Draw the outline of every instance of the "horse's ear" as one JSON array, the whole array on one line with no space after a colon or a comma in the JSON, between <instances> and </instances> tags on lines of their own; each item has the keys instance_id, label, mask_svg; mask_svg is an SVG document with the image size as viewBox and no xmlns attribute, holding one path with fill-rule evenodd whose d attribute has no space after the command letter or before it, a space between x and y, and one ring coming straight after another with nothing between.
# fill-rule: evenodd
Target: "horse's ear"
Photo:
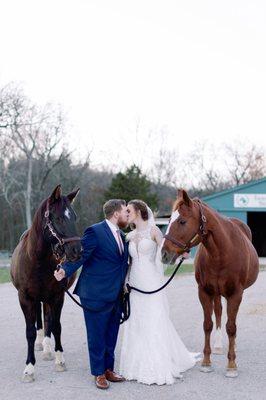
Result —
<instances>
[{"instance_id":1,"label":"horse's ear","mask_svg":"<svg viewBox=\"0 0 266 400\"><path fill-rule=\"evenodd\" d=\"M70 193L66 196L70 202L70 203L74 203L73 202L80 190L80 188L77 189L77 190Z\"/></svg>"},{"instance_id":2,"label":"horse's ear","mask_svg":"<svg viewBox=\"0 0 266 400\"><path fill-rule=\"evenodd\" d=\"M50 196L51 203L52 202L54 202L60 199L62 195L62 192L61 185L57 185L56 188L55 188Z\"/></svg>"},{"instance_id":3,"label":"horse's ear","mask_svg":"<svg viewBox=\"0 0 266 400\"><path fill-rule=\"evenodd\" d=\"M178 189L177 197L178 205L184 204L189 207L193 206L192 205L192 201L185 190L183 189Z\"/></svg>"}]
</instances>

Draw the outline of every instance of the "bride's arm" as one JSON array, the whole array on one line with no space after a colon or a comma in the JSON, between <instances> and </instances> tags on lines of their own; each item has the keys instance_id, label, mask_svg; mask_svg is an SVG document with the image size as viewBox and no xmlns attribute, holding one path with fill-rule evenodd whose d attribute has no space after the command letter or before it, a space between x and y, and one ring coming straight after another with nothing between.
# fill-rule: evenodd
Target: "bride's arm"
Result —
<instances>
[{"instance_id":1,"label":"bride's arm","mask_svg":"<svg viewBox=\"0 0 266 400\"><path fill-rule=\"evenodd\" d=\"M157 244L159 246L160 246L163 240L163 235L160 229L156 226L152 227L151 235L153 241L154 240Z\"/></svg>"},{"instance_id":2,"label":"bride's arm","mask_svg":"<svg viewBox=\"0 0 266 400\"><path fill-rule=\"evenodd\" d=\"M156 242L157 246L157 249L155 259L155 264L157 268L157 270L161 275L163 278L164 274L164 268L165 268L161 260L161 246L163 239L163 235L160 229L156 226L155 225L152 229L151 234L152 239Z\"/></svg>"},{"instance_id":3,"label":"bride's arm","mask_svg":"<svg viewBox=\"0 0 266 400\"><path fill-rule=\"evenodd\" d=\"M126 284L129 283L130 277L131 268L132 260L131 256L129 254L128 261L128 267L127 272L125 278L124 284L123 288L124 286L124 291L128 290L126 288ZM129 242L131 238L132 239L133 234L132 232L134 231L129 231L131 232L127 233L126 237L126 241Z\"/></svg>"}]
</instances>

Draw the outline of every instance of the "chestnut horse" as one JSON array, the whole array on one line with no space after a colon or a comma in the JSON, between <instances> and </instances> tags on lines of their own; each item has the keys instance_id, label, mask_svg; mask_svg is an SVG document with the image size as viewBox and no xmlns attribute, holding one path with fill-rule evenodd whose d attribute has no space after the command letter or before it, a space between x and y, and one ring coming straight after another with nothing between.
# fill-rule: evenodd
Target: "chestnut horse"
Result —
<instances>
[{"instance_id":1,"label":"chestnut horse","mask_svg":"<svg viewBox=\"0 0 266 400\"><path fill-rule=\"evenodd\" d=\"M203 325L205 336L204 357L202 361L201 372L212 372L210 354L211 356L210 336L213 328L212 315L214 310L216 321L216 336L214 346L214 353L221 354L222 350L221 325L222 308L221 295L227 300L227 318L226 329L229 341L228 361L226 377L234 377L238 376L236 361L235 347L236 329L236 319L244 290L250 286L256 281L259 270L259 262L257 253L251 241L251 232L248 226L240 220L223 216L198 199L191 199L184 190L179 190L177 199L173 208L173 212L162 247L162 262L167 263L174 262L178 256L190 250L190 248L200 244L195 258L195 275L198 286L198 294L204 313L204 321Z\"/></svg>"},{"instance_id":2,"label":"chestnut horse","mask_svg":"<svg viewBox=\"0 0 266 400\"><path fill-rule=\"evenodd\" d=\"M38 331L38 346L42 347L40 341L42 324L41 317L41 302L43 303L45 336L42 342L44 352L43 359L52 359L50 337L52 332L55 339L55 364L57 372L66 370L61 341L61 330L60 317L64 299L64 286L54 278L54 272L60 259L66 258L71 261L79 260L81 252L81 243L76 231L76 216L71 204L79 190L73 192L66 196L62 196L60 184L58 185L48 199L44 200L35 214L31 228L23 234L21 239L14 251L11 263L11 279L18 292L19 301L26 321L26 335L28 346L28 352L25 369L22 378L23 382L33 382L34 378L34 369L35 361L34 346L36 338L36 322ZM74 281L75 275L65 284L69 288Z\"/></svg>"}]
</instances>

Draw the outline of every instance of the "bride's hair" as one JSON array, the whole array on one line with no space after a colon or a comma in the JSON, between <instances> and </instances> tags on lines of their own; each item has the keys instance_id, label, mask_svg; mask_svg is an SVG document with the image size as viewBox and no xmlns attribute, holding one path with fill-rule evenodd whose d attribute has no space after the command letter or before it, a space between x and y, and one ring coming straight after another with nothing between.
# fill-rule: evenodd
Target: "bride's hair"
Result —
<instances>
[{"instance_id":1,"label":"bride's hair","mask_svg":"<svg viewBox=\"0 0 266 400\"><path fill-rule=\"evenodd\" d=\"M141 200L135 199L128 202L128 204L132 204L135 210L136 211L140 211L142 219L145 221L147 221L149 217L147 204L143 201Z\"/></svg>"}]
</instances>

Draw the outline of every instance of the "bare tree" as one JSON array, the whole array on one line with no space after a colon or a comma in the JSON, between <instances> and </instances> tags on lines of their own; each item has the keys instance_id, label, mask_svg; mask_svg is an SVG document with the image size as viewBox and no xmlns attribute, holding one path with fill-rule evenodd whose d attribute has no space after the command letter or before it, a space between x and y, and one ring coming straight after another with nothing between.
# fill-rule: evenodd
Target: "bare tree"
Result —
<instances>
[{"instance_id":1,"label":"bare tree","mask_svg":"<svg viewBox=\"0 0 266 400\"><path fill-rule=\"evenodd\" d=\"M206 194L220 190L224 188L225 182L221 167L222 166L219 155L219 149L210 144L206 141L199 142L196 142L192 151L185 155L182 163L186 172L184 180L187 187L190 187L195 193Z\"/></svg>"},{"instance_id":2,"label":"bare tree","mask_svg":"<svg viewBox=\"0 0 266 400\"><path fill-rule=\"evenodd\" d=\"M226 144L223 145L225 151L226 157L225 161L227 169L229 173L229 178L232 185L238 185L246 183L252 180L258 179L263 177L266 173L266 162L265 149L259 147L251 143L246 143L236 142L230 145Z\"/></svg>"},{"instance_id":3,"label":"bare tree","mask_svg":"<svg viewBox=\"0 0 266 400\"><path fill-rule=\"evenodd\" d=\"M6 153L12 154L12 157L24 156L27 161L26 176L26 188L22 188L25 201L25 208L27 227L31 226L31 206L33 166L34 159L42 159L44 164L43 173L39 180L37 190L42 190L43 186L49 175L55 166L62 162L69 154L64 145L63 140L65 136L65 118L60 108L47 103L44 107L39 107L31 102L24 94L20 87L14 84L10 84L0 89L0 128L1 146L5 148ZM13 177L10 177L9 184L11 184ZM5 192L8 190L6 186Z\"/></svg>"},{"instance_id":4,"label":"bare tree","mask_svg":"<svg viewBox=\"0 0 266 400\"><path fill-rule=\"evenodd\" d=\"M242 184L265 176L266 172L266 168L265 149L259 148L255 145L247 142L243 143L237 141L231 144L214 145L209 142L206 141L195 144L194 148L184 159L183 163L187 172L187 186L190 186L193 191L202 195L219 191L233 186Z\"/></svg>"},{"instance_id":5,"label":"bare tree","mask_svg":"<svg viewBox=\"0 0 266 400\"><path fill-rule=\"evenodd\" d=\"M154 182L155 183L161 185L168 185L177 188L181 184L182 180L183 171L182 169L181 158L180 158L177 146L172 146L170 143L169 133L167 129L161 128L154 136L154 144L152 154L152 166L149 172L149 175Z\"/></svg>"}]
</instances>

